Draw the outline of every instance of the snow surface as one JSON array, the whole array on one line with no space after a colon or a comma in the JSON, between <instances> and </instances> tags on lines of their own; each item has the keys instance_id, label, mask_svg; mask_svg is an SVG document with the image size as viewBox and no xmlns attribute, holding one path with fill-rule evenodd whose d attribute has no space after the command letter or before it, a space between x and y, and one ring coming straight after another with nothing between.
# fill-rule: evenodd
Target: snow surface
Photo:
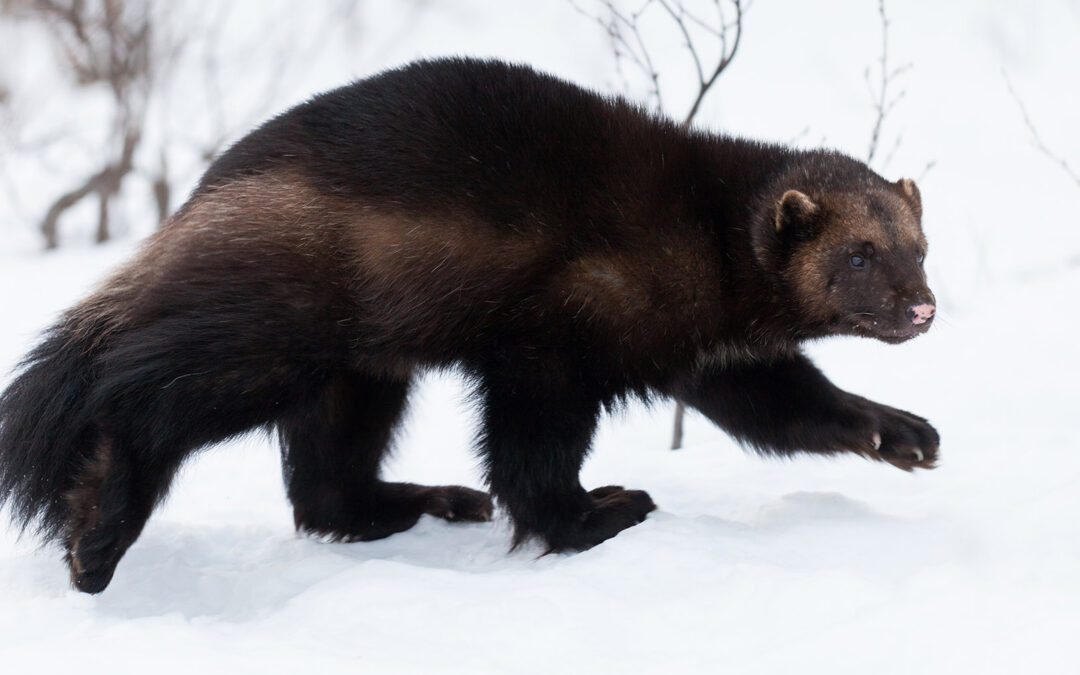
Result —
<instances>
[{"instance_id":1,"label":"snow surface","mask_svg":"<svg viewBox=\"0 0 1080 675\"><path fill-rule=\"evenodd\" d=\"M168 501L123 560L108 591L92 598L70 590L59 553L0 529L0 671L7 673L247 672L504 673L597 672L660 673L1079 673L1080 454L1075 434L1080 238L1075 205L1080 189L1034 148L1001 76L1004 67L1051 145L1080 165L1080 140L1073 125L1080 102L1080 10L1075 2L890 3L894 56L915 63L891 130L905 135L887 176L919 175L930 159L938 163L921 181L931 253L927 263L942 309L931 333L901 347L851 339L812 344L809 352L839 386L928 417L942 433L942 459L937 470L910 474L852 457L764 461L746 453L701 417L689 416L685 450L668 452L671 409L634 407L604 422L582 476L585 486L619 484L648 490L660 507L646 522L583 554L540 557L536 548L508 554L509 523L454 525L426 517L412 530L375 543L327 544L293 533L274 444L258 434L208 450L186 466ZM861 156L873 121L861 76L879 49L875 2L802 3L756 0L742 52L702 114L702 124L759 137L821 141ZM603 42L571 8L554 4L455 2L430 7L411 28L360 45L355 59L324 57L327 65L282 87L295 99L330 84L422 55L469 53L523 60L598 88L616 86ZM76 300L135 246L130 239L92 250L75 238L91 229L72 221L67 248L44 256L7 217L0 232L0 367L7 371L58 311ZM469 447L474 419L457 378L429 377L413 404L387 477L418 482L483 485ZM39 168L27 167L24 208L52 194ZM371 3L368 10L378 18L390 3Z\"/></svg>"}]
</instances>

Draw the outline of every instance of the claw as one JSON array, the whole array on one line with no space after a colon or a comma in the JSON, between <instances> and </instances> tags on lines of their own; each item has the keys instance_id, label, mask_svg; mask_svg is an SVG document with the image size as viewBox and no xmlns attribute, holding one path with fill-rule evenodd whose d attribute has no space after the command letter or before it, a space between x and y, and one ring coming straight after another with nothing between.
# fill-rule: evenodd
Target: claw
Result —
<instances>
[{"instance_id":1,"label":"claw","mask_svg":"<svg viewBox=\"0 0 1080 675\"><path fill-rule=\"evenodd\" d=\"M913 450L916 456L916 461L921 463L924 459L924 455L920 448L913 448Z\"/></svg>"},{"instance_id":2,"label":"claw","mask_svg":"<svg viewBox=\"0 0 1080 675\"><path fill-rule=\"evenodd\" d=\"M879 450L881 446L882 440L880 433L876 432L872 436L872 443L874 450ZM920 462L921 460L921 452L920 454Z\"/></svg>"}]
</instances>

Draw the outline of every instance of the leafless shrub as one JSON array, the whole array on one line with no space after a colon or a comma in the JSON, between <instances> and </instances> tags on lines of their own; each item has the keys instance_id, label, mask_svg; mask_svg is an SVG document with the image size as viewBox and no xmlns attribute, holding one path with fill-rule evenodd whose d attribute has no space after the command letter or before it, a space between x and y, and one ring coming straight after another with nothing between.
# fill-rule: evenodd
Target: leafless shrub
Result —
<instances>
[{"instance_id":1,"label":"leafless shrub","mask_svg":"<svg viewBox=\"0 0 1080 675\"><path fill-rule=\"evenodd\" d=\"M602 0L598 3L603 11L594 15L572 0L571 4L581 13L599 24L608 36L615 59L617 71L627 85L629 77L628 69L635 70L649 81L648 97L657 110L663 109L662 75L652 55L649 44L643 32L646 23L654 20L653 15L664 16L673 30L678 32L698 86L694 97L683 117L683 124L689 127L697 114L703 101L719 77L734 59L741 41L744 15L749 5L741 0L712 0L713 13L707 17L689 8L680 0L646 0L634 10L624 11L616 0ZM703 54L716 50L715 60L706 60Z\"/></svg>"},{"instance_id":2,"label":"leafless shrub","mask_svg":"<svg viewBox=\"0 0 1080 675\"><path fill-rule=\"evenodd\" d=\"M97 242L104 242L110 237L109 219L110 203L119 192L124 180L133 170L135 153L142 139L147 104L160 64L155 60L163 51L153 49L154 19L150 3L131 0L5 0L3 10L16 19L41 24L58 52L58 56L76 87L105 86L110 93L113 106L109 132L111 148L104 152L103 166L80 183L57 197L47 210L39 226L47 248L57 248L59 241L59 220L66 211L92 195L98 202Z\"/></svg>"},{"instance_id":3,"label":"leafless shrub","mask_svg":"<svg viewBox=\"0 0 1080 675\"><path fill-rule=\"evenodd\" d=\"M9 157L18 156L20 161L44 165L45 148L79 153L79 148L90 148L98 165L89 164L86 177L58 188L59 196L43 207L23 209L13 202L6 205L25 222L36 222L49 249L59 245L59 230L69 210L91 198L98 206L96 239L105 240L110 234L110 215L120 201L140 201L146 189L160 221L168 217L178 182L191 180L242 130L255 124L287 99L284 92L313 62L344 41L354 42L360 34L360 9L365 0L335 0L310 9L287 2L267 2L260 11L238 11L237 4L199 0L184 6L147 0L0 0L0 19L34 26L53 45L58 73L66 78L73 104L84 96L96 99L108 91L107 133L90 125L64 123L36 127L34 139L12 125ZM0 108L27 111L22 89L11 90L12 105ZM246 23L255 15L273 30L254 35ZM0 187L16 190L16 180L8 170L0 171ZM233 83L242 77L245 86L243 96L237 96ZM419 0L405 3L417 12L425 5ZM305 20L299 29L294 13Z\"/></svg>"}]
</instances>

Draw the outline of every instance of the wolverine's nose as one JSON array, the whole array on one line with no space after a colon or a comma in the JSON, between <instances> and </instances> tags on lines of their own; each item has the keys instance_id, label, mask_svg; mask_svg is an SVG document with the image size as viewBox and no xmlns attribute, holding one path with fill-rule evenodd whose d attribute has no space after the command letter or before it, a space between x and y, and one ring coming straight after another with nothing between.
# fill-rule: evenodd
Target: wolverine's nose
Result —
<instances>
[{"instance_id":1,"label":"wolverine's nose","mask_svg":"<svg viewBox=\"0 0 1080 675\"><path fill-rule=\"evenodd\" d=\"M906 311L906 315L913 324L918 325L929 323L934 317L936 309L934 304L924 304L910 305Z\"/></svg>"}]
</instances>

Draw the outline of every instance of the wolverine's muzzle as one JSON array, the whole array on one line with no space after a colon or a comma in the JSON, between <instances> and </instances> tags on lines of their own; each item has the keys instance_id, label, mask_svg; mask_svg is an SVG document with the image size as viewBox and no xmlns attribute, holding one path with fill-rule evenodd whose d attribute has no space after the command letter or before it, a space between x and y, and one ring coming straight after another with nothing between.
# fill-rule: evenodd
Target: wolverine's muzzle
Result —
<instances>
[{"instance_id":1,"label":"wolverine's muzzle","mask_svg":"<svg viewBox=\"0 0 1080 675\"><path fill-rule=\"evenodd\" d=\"M920 325L929 324L934 318L936 309L933 304L925 303L908 306L906 312L907 318L915 325Z\"/></svg>"}]
</instances>

